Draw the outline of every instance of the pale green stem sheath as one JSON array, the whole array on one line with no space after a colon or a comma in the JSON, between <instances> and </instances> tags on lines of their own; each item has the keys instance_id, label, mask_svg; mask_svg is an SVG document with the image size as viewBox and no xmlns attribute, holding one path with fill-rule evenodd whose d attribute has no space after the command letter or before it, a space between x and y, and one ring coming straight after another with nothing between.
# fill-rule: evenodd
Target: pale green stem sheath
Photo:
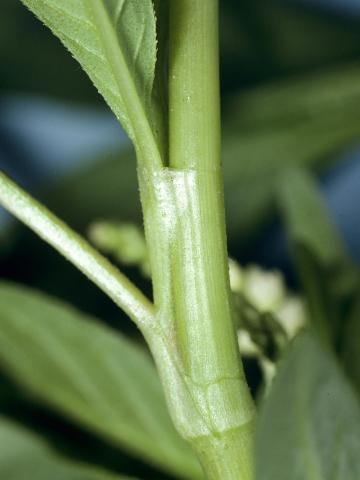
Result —
<instances>
[{"instance_id":1,"label":"pale green stem sheath","mask_svg":"<svg viewBox=\"0 0 360 480\"><path fill-rule=\"evenodd\" d=\"M221 168L220 161L220 113L218 39L218 0L170 0L169 124L169 170L176 223L170 249L175 326L176 337L183 369L189 385L209 428L209 432L203 435L192 432L188 439L198 453L208 478L226 480L252 480L252 445L255 416L255 410L245 379L239 354L233 320L228 270Z\"/></svg>"},{"instance_id":2,"label":"pale green stem sheath","mask_svg":"<svg viewBox=\"0 0 360 480\"><path fill-rule=\"evenodd\" d=\"M135 285L94 248L75 232L42 205L25 192L2 172L0 172L0 204L31 229L40 237L52 246L79 269L103 291L137 324L140 329L146 331L152 328L154 320L154 309L152 304Z\"/></svg>"}]
</instances>

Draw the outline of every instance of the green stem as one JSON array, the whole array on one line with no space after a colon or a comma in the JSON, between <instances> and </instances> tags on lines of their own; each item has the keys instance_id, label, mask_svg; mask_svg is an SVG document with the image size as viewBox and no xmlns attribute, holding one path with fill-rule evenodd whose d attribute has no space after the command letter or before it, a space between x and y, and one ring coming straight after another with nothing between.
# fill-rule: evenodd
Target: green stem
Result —
<instances>
[{"instance_id":1,"label":"green stem","mask_svg":"<svg viewBox=\"0 0 360 480\"><path fill-rule=\"evenodd\" d=\"M253 478L253 460L251 452L253 448L252 441L254 426L252 423L247 423L244 427L229 431L218 437L213 436L209 437L198 438L193 444L194 449L207 475L208 480L240 480Z\"/></svg>"},{"instance_id":2,"label":"green stem","mask_svg":"<svg viewBox=\"0 0 360 480\"><path fill-rule=\"evenodd\" d=\"M170 166L179 169L193 169L206 172L215 172L220 176L220 111L218 43L218 0L170 0L170 67L169 76L170 128ZM223 206L219 204L219 210L223 211Z\"/></svg>"},{"instance_id":3,"label":"green stem","mask_svg":"<svg viewBox=\"0 0 360 480\"><path fill-rule=\"evenodd\" d=\"M252 446L255 410L245 379L239 355L233 322L228 270L221 168L220 163L220 117L218 55L218 0L170 0L169 124L169 167L153 173L139 171L147 237L152 263L155 303L158 309L159 325L163 332L164 344L171 347L162 355L170 355L166 365L173 364L180 396L172 393L176 383L163 366L165 362L157 360L167 392L170 410L180 433L191 443L198 454L209 479L252 480ZM158 358L161 349L159 345L153 350ZM182 407L185 401L189 407Z\"/></svg>"},{"instance_id":4,"label":"green stem","mask_svg":"<svg viewBox=\"0 0 360 480\"><path fill-rule=\"evenodd\" d=\"M154 309L151 303L136 286L131 283L127 278L104 257L81 237L42 205L25 192L4 174L0 171L0 204L51 245L78 268L114 301L118 306L124 310L140 329L146 330L152 327L154 319Z\"/></svg>"},{"instance_id":5,"label":"green stem","mask_svg":"<svg viewBox=\"0 0 360 480\"><path fill-rule=\"evenodd\" d=\"M192 371L188 373L194 377L194 381L209 381L226 376L232 378L238 374L238 356L232 317L225 232L224 207L220 161L220 113L218 60L217 0L184 0L180 2L173 0L171 4L170 31L170 61L169 84L170 106L170 167L188 172L188 178L184 183L184 192L176 192L177 199L182 196L188 199L187 217L183 223L184 241L189 243L185 252L180 244L175 255L179 258L175 266L178 291L176 297L179 321L180 343L185 345L191 358L187 359ZM199 305L196 322L186 318L189 311L188 299ZM195 347L203 341L209 351L197 352ZM213 358L211 372L207 372L209 352ZM182 258L186 252L187 258Z\"/></svg>"}]
</instances>

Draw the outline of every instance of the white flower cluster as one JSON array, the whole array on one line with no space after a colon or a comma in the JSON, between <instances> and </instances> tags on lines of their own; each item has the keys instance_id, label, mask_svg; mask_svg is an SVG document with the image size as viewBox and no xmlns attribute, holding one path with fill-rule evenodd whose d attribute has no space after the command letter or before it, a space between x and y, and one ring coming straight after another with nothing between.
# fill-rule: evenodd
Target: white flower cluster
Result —
<instances>
[{"instance_id":1,"label":"white flower cluster","mask_svg":"<svg viewBox=\"0 0 360 480\"><path fill-rule=\"evenodd\" d=\"M290 293L286 287L283 276L280 271L267 271L256 265L251 265L245 268L241 267L235 260L229 258L229 268L231 289L233 293L241 296L260 313L271 313L283 329L289 341L307 324L305 304L300 296ZM270 381L276 370L275 364L269 359L265 357L261 349L252 338L251 332L244 328L239 328L238 333L239 346L241 353L245 356L254 357L258 358L266 379Z\"/></svg>"}]
</instances>

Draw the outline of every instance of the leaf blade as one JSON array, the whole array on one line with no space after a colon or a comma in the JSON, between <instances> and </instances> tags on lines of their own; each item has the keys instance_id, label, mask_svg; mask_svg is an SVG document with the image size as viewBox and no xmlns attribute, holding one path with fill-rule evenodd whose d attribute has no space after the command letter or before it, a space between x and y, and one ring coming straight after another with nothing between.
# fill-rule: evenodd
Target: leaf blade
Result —
<instances>
[{"instance_id":1,"label":"leaf blade","mask_svg":"<svg viewBox=\"0 0 360 480\"><path fill-rule=\"evenodd\" d=\"M278 193L278 202L290 243L298 275L304 289L313 323L324 339L336 340L340 333L342 319L346 316L356 297L359 285L359 276L358 271L351 261L340 237L329 217L325 203L319 192L312 176L302 169L293 169L283 176Z\"/></svg>"},{"instance_id":2,"label":"leaf blade","mask_svg":"<svg viewBox=\"0 0 360 480\"><path fill-rule=\"evenodd\" d=\"M345 324L341 348L341 354L345 370L352 381L360 399L360 296L359 293Z\"/></svg>"},{"instance_id":3,"label":"leaf blade","mask_svg":"<svg viewBox=\"0 0 360 480\"><path fill-rule=\"evenodd\" d=\"M143 458L164 470L184 478L199 478L200 469L191 451L175 430L168 415L160 383L150 359L140 347L133 344L120 334L116 334L95 320L60 302L26 288L4 283L0 283L0 358L5 369L16 381L40 400L116 445L126 449L133 455Z\"/></svg>"},{"instance_id":4,"label":"leaf blade","mask_svg":"<svg viewBox=\"0 0 360 480\"><path fill-rule=\"evenodd\" d=\"M151 0L83 0L79 1L65 0L60 5L52 0L21 0L24 4L44 23L52 30L81 65L115 114L144 158L150 157L153 163L161 166L160 147L156 133L158 129L154 123L155 117L152 111L156 108L152 104L152 89L155 78L156 56L156 24L154 8Z\"/></svg>"},{"instance_id":5,"label":"leaf blade","mask_svg":"<svg viewBox=\"0 0 360 480\"><path fill-rule=\"evenodd\" d=\"M293 343L281 365L270 392L263 405L258 424L256 454L257 480L288 480L291 471L291 480L346 480L360 478L360 464L358 453L360 446L360 407L354 393L333 359L310 334L306 333L302 335Z\"/></svg>"},{"instance_id":6,"label":"leaf blade","mask_svg":"<svg viewBox=\"0 0 360 480\"><path fill-rule=\"evenodd\" d=\"M269 83L243 92L230 98L225 104L223 150L225 190L230 233L238 242L251 241L254 234L270 220L275 211L275 201L278 179L284 171L297 165L315 172L321 171L336 160L336 154L357 140L360 130L360 116L358 106L360 95L360 68L358 63L344 63L336 67L316 73Z\"/></svg>"},{"instance_id":7,"label":"leaf blade","mask_svg":"<svg viewBox=\"0 0 360 480\"><path fill-rule=\"evenodd\" d=\"M75 462L68 460L58 454L41 438L26 429L3 417L0 417L0 442L1 446L0 455L0 477L9 480L25 480L29 478L29 472L31 472L32 478L39 480L47 480L50 478L54 480L131 480L119 474L113 474L100 470L96 467Z\"/></svg>"}]
</instances>

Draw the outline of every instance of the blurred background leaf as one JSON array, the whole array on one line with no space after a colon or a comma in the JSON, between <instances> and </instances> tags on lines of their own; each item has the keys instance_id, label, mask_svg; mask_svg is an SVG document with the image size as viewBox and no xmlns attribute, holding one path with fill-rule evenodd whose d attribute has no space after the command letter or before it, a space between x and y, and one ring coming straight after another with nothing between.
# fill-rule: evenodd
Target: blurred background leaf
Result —
<instances>
[{"instance_id":1,"label":"blurred background leaf","mask_svg":"<svg viewBox=\"0 0 360 480\"><path fill-rule=\"evenodd\" d=\"M270 222L274 214L276 186L279 176L287 169L297 165L301 165L318 173L333 163L337 153L360 137L360 65L343 65L335 70L328 70L315 74L253 89L226 100L224 115L223 156L226 200L229 231L232 241L244 243L252 240L259 229Z\"/></svg>"},{"instance_id":2,"label":"blurred background leaf","mask_svg":"<svg viewBox=\"0 0 360 480\"><path fill-rule=\"evenodd\" d=\"M300 169L294 169L282 177L278 198L279 206L282 211L285 227L290 243L296 268L309 308L311 322L325 340L330 340L338 348L344 321L351 310L359 290L359 274L358 270L351 261L346 251L338 233L332 223L325 205L314 180L309 174Z\"/></svg>"},{"instance_id":3,"label":"blurred background leaf","mask_svg":"<svg viewBox=\"0 0 360 480\"><path fill-rule=\"evenodd\" d=\"M342 348L341 350L344 367L346 372L351 380L352 380L358 394L360 397L360 295L358 294L356 301L348 316L347 322L344 327L344 331L342 341Z\"/></svg>"},{"instance_id":4,"label":"blurred background leaf","mask_svg":"<svg viewBox=\"0 0 360 480\"><path fill-rule=\"evenodd\" d=\"M303 2L298 0L226 0L221 2L222 10L221 32L223 84L224 90L237 90L240 86L258 83L286 76L290 76L358 57L360 52L359 43L360 32L358 27L360 17L355 14L355 1L352 15L346 15L343 9L345 2L339 2L337 11L330 11L328 1L321 7L320 2L312 1Z\"/></svg>"},{"instance_id":5,"label":"blurred background leaf","mask_svg":"<svg viewBox=\"0 0 360 480\"><path fill-rule=\"evenodd\" d=\"M0 442L1 446L0 455L0 477L9 480L28 480L30 476L39 480L86 480L130 480L130 477L119 475L111 474L88 465L72 462L57 454L50 447L45 441L14 422L10 421L4 417L0 417Z\"/></svg>"},{"instance_id":6,"label":"blurred background leaf","mask_svg":"<svg viewBox=\"0 0 360 480\"><path fill-rule=\"evenodd\" d=\"M13 378L37 398L95 432L114 444L147 461L181 478L201 478L200 467L189 448L176 432L168 415L159 379L150 358L136 345L90 318L59 302L27 288L3 283L0 287L0 356L5 369Z\"/></svg>"},{"instance_id":7,"label":"blurred background leaf","mask_svg":"<svg viewBox=\"0 0 360 480\"><path fill-rule=\"evenodd\" d=\"M340 371L334 359L310 334L306 333L297 337L281 363L278 374L263 405L258 424L256 454L257 480L288 480L290 475L291 480L326 480L332 478L338 480L356 479L360 477L360 461L358 453L360 448L360 405L352 389Z\"/></svg>"}]
</instances>

